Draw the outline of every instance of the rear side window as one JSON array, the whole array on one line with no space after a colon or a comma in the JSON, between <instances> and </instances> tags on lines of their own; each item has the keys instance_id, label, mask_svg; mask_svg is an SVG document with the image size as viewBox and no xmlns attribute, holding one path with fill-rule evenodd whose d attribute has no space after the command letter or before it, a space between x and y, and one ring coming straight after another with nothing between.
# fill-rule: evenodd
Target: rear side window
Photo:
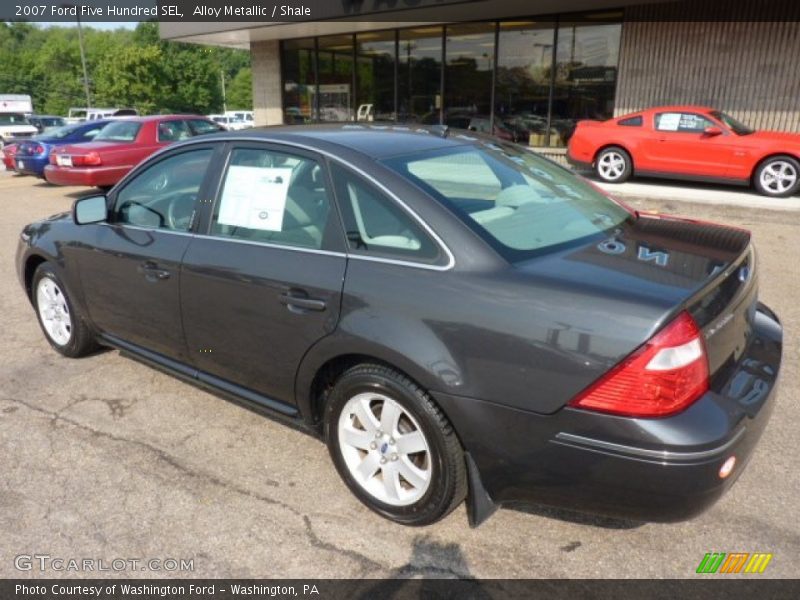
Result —
<instances>
[{"instance_id":1,"label":"rear side window","mask_svg":"<svg viewBox=\"0 0 800 600\"><path fill-rule=\"evenodd\" d=\"M621 126L639 127L643 125L643 117L640 115L631 117L620 120L617 124Z\"/></svg>"},{"instance_id":2,"label":"rear side window","mask_svg":"<svg viewBox=\"0 0 800 600\"><path fill-rule=\"evenodd\" d=\"M173 142L183 140L192 137L192 132L185 120L173 120L159 123L157 128L158 142Z\"/></svg>"},{"instance_id":3,"label":"rear side window","mask_svg":"<svg viewBox=\"0 0 800 600\"><path fill-rule=\"evenodd\" d=\"M141 123L126 121L116 121L106 125L94 138L95 141L106 141L129 142L133 142L136 138L141 128Z\"/></svg>"},{"instance_id":4,"label":"rear side window","mask_svg":"<svg viewBox=\"0 0 800 600\"><path fill-rule=\"evenodd\" d=\"M336 229L324 172L318 162L312 159L266 149L250 148L237 148L232 151L220 196L212 217L212 235L259 242L318 249L328 246L326 242Z\"/></svg>"},{"instance_id":5,"label":"rear side window","mask_svg":"<svg viewBox=\"0 0 800 600\"><path fill-rule=\"evenodd\" d=\"M344 221L350 253L402 260L412 260L432 262L439 258L440 252L438 245L427 235L413 217L396 202L388 198L373 185L354 173L334 163L331 168L337 197Z\"/></svg>"}]
</instances>

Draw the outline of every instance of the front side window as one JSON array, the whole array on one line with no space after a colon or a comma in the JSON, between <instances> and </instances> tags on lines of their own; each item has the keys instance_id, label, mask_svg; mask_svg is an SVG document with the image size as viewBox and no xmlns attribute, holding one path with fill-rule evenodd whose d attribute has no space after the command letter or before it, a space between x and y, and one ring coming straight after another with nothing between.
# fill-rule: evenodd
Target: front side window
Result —
<instances>
[{"instance_id":1,"label":"front side window","mask_svg":"<svg viewBox=\"0 0 800 600\"><path fill-rule=\"evenodd\" d=\"M668 132L693 133L703 133L706 128L716 126L713 122L706 118L694 113L660 113L655 116L655 123L657 131Z\"/></svg>"},{"instance_id":2,"label":"front side window","mask_svg":"<svg viewBox=\"0 0 800 600\"><path fill-rule=\"evenodd\" d=\"M442 150L385 159L384 163L423 189L453 212L510 262L525 260L544 252L566 247L615 228L632 216L628 211L564 169L510 144L487 143L453 147Z\"/></svg>"},{"instance_id":3,"label":"front side window","mask_svg":"<svg viewBox=\"0 0 800 600\"><path fill-rule=\"evenodd\" d=\"M250 241L317 249L322 249L333 223L333 213L322 167L313 159L265 149L249 148L235 148L231 154L220 195L212 219L212 235Z\"/></svg>"},{"instance_id":4,"label":"front side window","mask_svg":"<svg viewBox=\"0 0 800 600\"><path fill-rule=\"evenodd\" d=\"M729 115L720 111L715 111L710 113L714 117L722 122L738 135L748 135L753 133L756 131Z\"/></svg>"},{"instance_id":5,"label":"front side window","mask_svg":"<svg viewBox=\"0 0 800 600\"><path fill-rule=\"evenodd\" d=\"M136 122L126 121L116 121L108 124L95 136L94 141L134 142L141 128L141 124Z\"/></svg>"},{"instance_id":6,"label":"front side window","mask_svg":"<svg viewBox=\"0 0 800 600\"><path fill-rule=\"evenodd\" d=\"M118 223L150 228L180 231L186 231L190 229L194 214L196 200L206 173L213 150L209 148L188 151L168 157L147 168L132 178L117 195L113 220Z\"/></svg>"},{"instance_id":7,"label":"front side window","mask_svg":"<svg viewBox=\"0 0 800 600\"><path fill-rule=\"evenodd\" d=\"M362 178L334 163L332 170L337 197L344 221L349 248L352 253L395 259L434 262L440 255L439 247L422 229L412 216L397 203L388 198L380 191Z\"/></svg>"}]
</instances>

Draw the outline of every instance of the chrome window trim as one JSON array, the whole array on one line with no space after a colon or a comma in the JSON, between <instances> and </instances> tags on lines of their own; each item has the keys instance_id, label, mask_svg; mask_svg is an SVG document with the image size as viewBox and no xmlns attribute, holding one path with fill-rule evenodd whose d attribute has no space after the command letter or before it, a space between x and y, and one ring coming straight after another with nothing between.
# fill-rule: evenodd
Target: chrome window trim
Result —
<instances>
[{"instance_id":1,"label":"chrome window trim","mask_svg":"<svg viewBox=\"0 0 800 600\"><path fill-rule=\"evenodd\" d=\"M323 155L334 160L362 176L385 193L397 203L432 237L448 259L446 265L433 265L422 262L373 256L367 256L350 253L334 253L351 259L397 265L437 271L448 271L455 267L455 258L449 247L433 229L412 209L393 192L375 178L356 166L328 151L312 147L296 142L266 137L244 136L232 136L224 135L211 138L200 136L196 139L180 142L178 148L212 142L256 142L288 146ZM225 239L285 249L330 254L332 252L328 251L243 240L198 234L194 237L209 237L215 239ZM152 154L148 160L155 158L164 153L176 150L176 145L173 144ZM167 230L153 229L160 231L173 231Z\"/></svg>"}]
</instances>

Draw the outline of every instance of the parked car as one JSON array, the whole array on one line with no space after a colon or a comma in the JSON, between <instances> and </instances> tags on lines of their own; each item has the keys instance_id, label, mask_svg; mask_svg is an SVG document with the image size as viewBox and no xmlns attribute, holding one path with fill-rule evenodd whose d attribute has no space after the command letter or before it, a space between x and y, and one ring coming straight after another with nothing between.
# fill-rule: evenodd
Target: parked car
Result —
<instances>
[{"instance_id":1,"label":"parked car","mask_svg":"<svg viewBox=\"0 0 800 600\"><path fill-rule=\"evenodd\" d=\"M166 145L198 135L221 131L219 125L204 117L188 115L169 115L165 116L134 117L109 122L91 141L59 146L50 151L49 164L44 169L44 176L47 181L59 185L79 185L105 188L113 185L144 158Z\"/></svg>"},{"instance_id":2,"label":"parked car","mask_svg":"<svg viewBox=\"0 0 800 600\"><path fill-rule=\"evenodd\" d=\"M77 123L85 121L101 120L116 117L121 117L138 116L138 110L131 108L96 108L74 107L69 109L67 118L66 119L67 123Z\"/></svg>"},{"instance_id":3,"label":"parked car","mask_svg":"<svg viewBox=\"0 0 800 600\"><path fill-rule=\"evenodd\" d=\"M15 267L48 342L65 357L81 357L99 345L110 346L322 437L346 486L369 508L399 523L424 526L443 517L465 499L472 524L487 518L499 504L534 502L635 519L665 521L689 518L714 503L739 477L770 417L782 355L782 328L775 314L758 300L758 271L749 231L709 223L638 213L618 203L558 165L507 142L475 133L350 124L336 127L290 127L215 135L174 144L141 163L108 193L76 200L73 211L25 226L18 245Z\"/></svg>"},{"instance_id":4,"label":"parked car","mask_svg":"<svg viewBox=\"0 0 800 600\"><path fill-rule=\"evenodd\" d=\"M722 111L713 108L697 106L669 106L653 108L604 121L580 121L569 142L567 157L571 164L581 169L593 169L602 180L611 183L620 183L635 175L714 182L754 187L761 194L774 197L785 197L795 194L800 187L800 134L753 130Z\"/></svg>"},{"instance_id":5,"label":"parked car","mask_svg":"<svg viewBox=\"0 0 800 600\"><path fill-rule=\"evenodd\" d=\"M37 128L33 126L23 114L19 113L0 113L0 149L7 144L16 142L22 139L28 138L38 133Z\"/></svg>"},{"instance_id":6,"label":"parked car","mask_svg":"<svg viewBox=\"0 0 800 600\"><path fill-rule=\"evenodd\" d=\"M225 129L235 131L251 128L253 127L253 123L235 117L230 115L212 114L207 117Z\"/></svg>"},{"instance_id":7,"label":"parked car","mask_svg":"<svg viewBox=\"0 0 800 600\"><path fill-rule=\"evenodd\" d=\"M50 152L55 148L64 145L82 143L92 141L99 132L111 121L107 120L96 120L60 127L43 134L35 136L31 140L19 143L15 159L15 168L19 173L44 178L44 169L49 163Z\"/></svg>"},{"instance_id":8,"label":"parked car","mask_svg":"<svg viewBox=\"0 0 800 600\"><path fill-rule=\"evenodd\" d=\"M18 148L17 144L11 143L0 147L0 154L2 157L2 161L4 166L6 170L15 171L15 155Z\"/></svg>"},{"instance_id":9,"label":"parked car","mask_svg":"<svg viewBox=\"0 0 800 600\"><path fill-rule=\"evenodd\" d=\"M47 131L60 127L62 127L67 124L65 117L45 115L32 115L28 117L28 121L35 127L40 134Z\"/></svg>"}]
</instances>

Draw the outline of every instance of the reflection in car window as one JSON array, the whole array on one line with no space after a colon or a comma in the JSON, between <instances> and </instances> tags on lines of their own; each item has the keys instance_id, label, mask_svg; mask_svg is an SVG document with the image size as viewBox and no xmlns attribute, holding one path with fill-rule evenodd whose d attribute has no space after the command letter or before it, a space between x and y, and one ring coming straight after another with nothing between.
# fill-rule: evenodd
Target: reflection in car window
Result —
<instances>
[{"instance_id":1,"label":"reflection in car window","mask_svg":"<svg viewBox=\"0 0 800 600\"><path fill-rule=\"evenodd\" d=\"M141 128L141 123L126 121L116 121L106 125L94 139L96 141L106 141L131 142L135 140Z\"/></svg>"},{"instance_id":2,"label":"reflection in car window","mask_svg":"<svg viewBox=\"0 0 800 600\"><path fill-rule=\"evenodd\" d=\"M736 119L725 113L718 111L710 112L710 114L721 121L738 135L748 135L753 133L756 131Z\"/></svg>"},{"instance_id":3,"label":"reflection in car window","mask_svg":"<svg viewBox=\"0 0 800 600\"><path fill-rule=\"evenodd\" d=\"M204 148L185 152L165 158L136 175L117 195L113 220L118 223L134 225L144 227L182 231L190 229L194 214L196 200L212 154L212 149Z\"/></svg>"},{"instance_id":4,"label":"reflection in car window","mask_svg":"<svg viewBox=\"0 0 800 600\"><path fill-rule=\"evenodd\" d=\"M631 213L565 169L538 157L532 153L505 143L487 143L480 146L462 146L391 158L383 161L390 167L416 184L452 211L510 262L516 262L530 258L542 252L569 246L592 236L602 235L632 217Z\"/></svg>"},{"instance_id":5,"label":"reflection in car window","mask_svg":"<svg viewBox=\"0 0 800 600\"><path fill-rule=\"evenodd\" d=\"M221 192L212 217L212 235L245 240L318 249L323 248L328 228L331 224L331 205L322 168L315 160L264 149L237 148L232 151Z\"/></svg>"},{"instance_id":6,"label":"reflection in car window","mask_svg":"<svg viewBox=\"0 0 800 600\"><path fill-rule=\"evenodd\" d=\"M195 135L199 135L218 132L222 130L218 125L209 121L202 119L193 119L188 122Z\"/></svg>"},{"instance_id":7,"label":"reflection in car window","mask_svg":"<svg viewBox=\"0 0 800 600\"><path fill-rule=\"evenodd\" d=\"M409 213L370 184L344 168L334 164L332 170L337 196L345 224L349 248L352 253L379 256L403 260L412 259L430 262L439 257L439 248L433 240L423 232L420 226Z\"/></svg>"}]
</instances>

